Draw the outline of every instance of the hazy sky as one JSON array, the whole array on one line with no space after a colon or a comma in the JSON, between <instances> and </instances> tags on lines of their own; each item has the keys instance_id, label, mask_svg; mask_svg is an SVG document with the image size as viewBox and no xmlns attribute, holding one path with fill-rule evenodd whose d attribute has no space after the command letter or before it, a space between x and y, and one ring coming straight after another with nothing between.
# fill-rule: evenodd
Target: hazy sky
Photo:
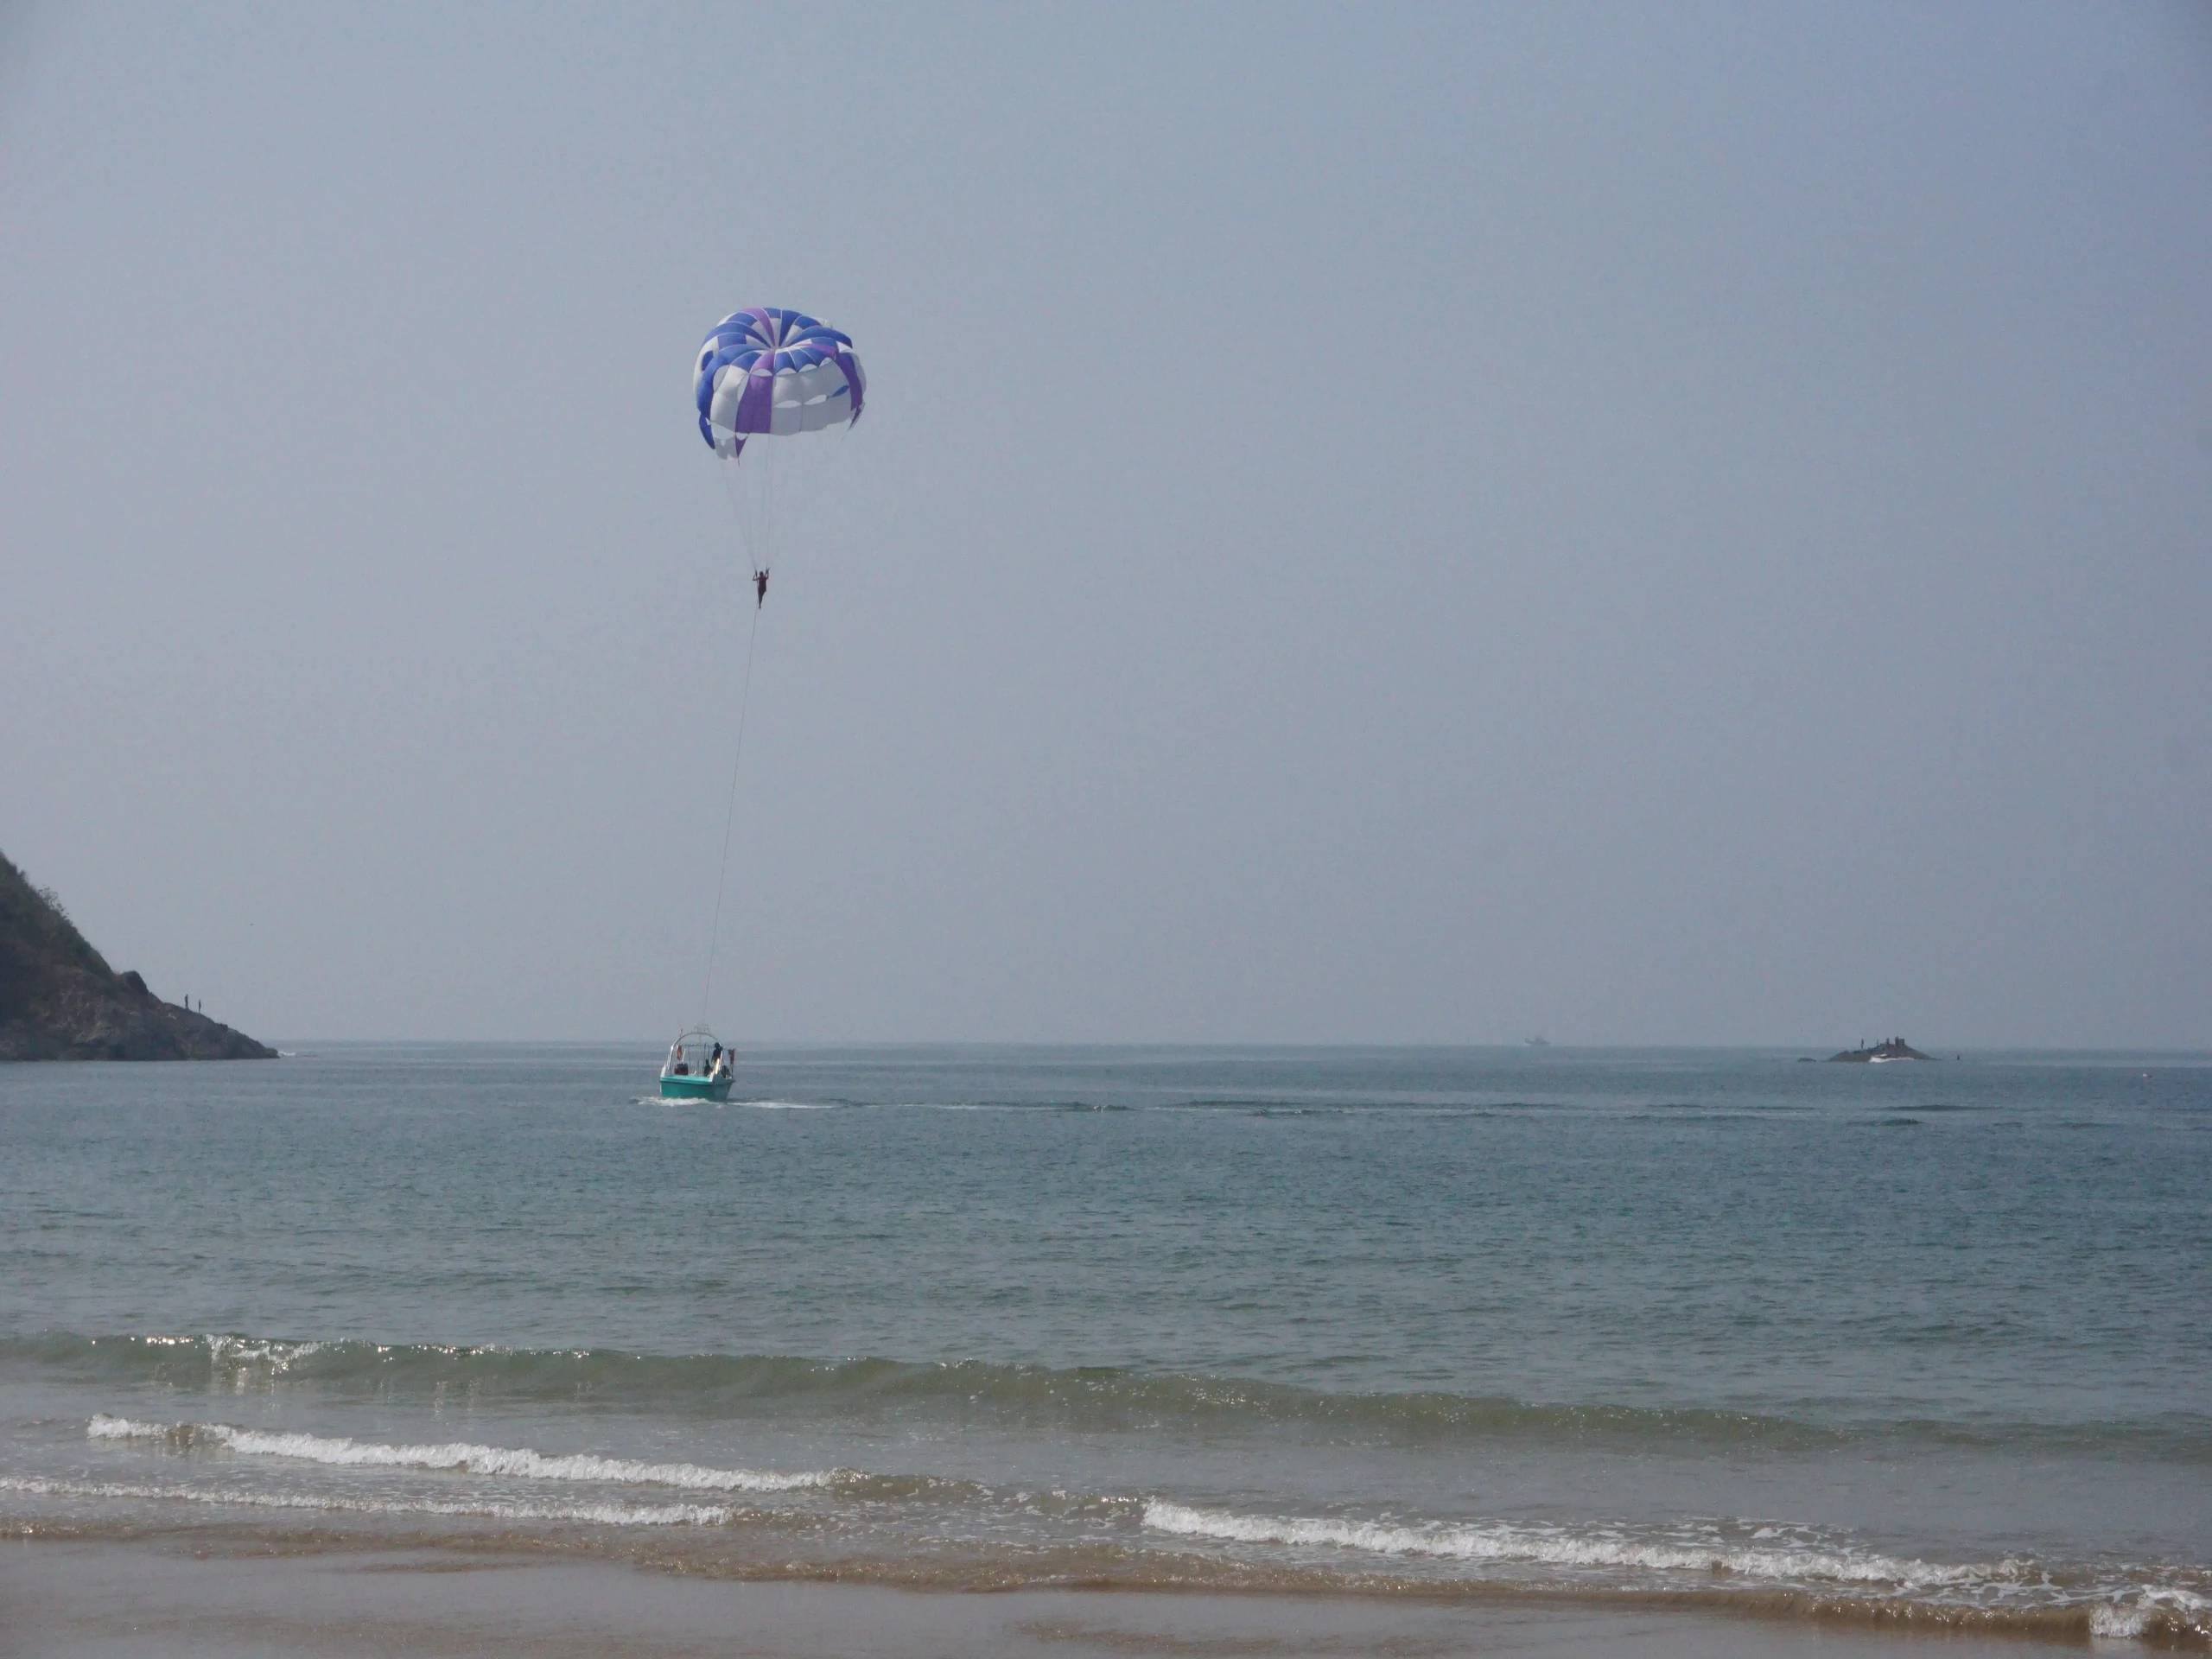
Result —
<instances>
[{"instance_id":1,"label":"hazy sky","mask_svg":"<svg viewBox=\"0 0 2212 1659\"><path fill-rule=\"evenodd\" d=\"M717 317L751 302L804 308L854 335L871 377L866 417L818 445L764 618L715 1020L739 1038L1754 1043L2212 1045L2212 12L2007 2L1978 6L995 8L48 7L0 29L0 848L62 896L110 961L264 1037L657 1037L697 1012L748 594L730 513L689 404L690 354Z\"/></svg>"}]
</instances>

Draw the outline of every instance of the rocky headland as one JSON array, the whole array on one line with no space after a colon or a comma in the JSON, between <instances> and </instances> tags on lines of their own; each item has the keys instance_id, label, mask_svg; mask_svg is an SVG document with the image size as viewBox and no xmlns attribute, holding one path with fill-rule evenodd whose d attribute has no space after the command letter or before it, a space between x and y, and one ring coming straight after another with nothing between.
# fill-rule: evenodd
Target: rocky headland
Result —
<instances>
[{"instance_id":1,"label":"rocky headland","mask_svg":"<svg viewBox=\"0 0 2212 1659\"><path fill-rule=\"evenodd\" d=\"M116 973L78 931L51 890L35 889L16 865L0 854L0 1061L69 1059L143 1060L276 1058L276 1051L205 1015L156 997L137 971Z\"/></svg>"}]
</instances>

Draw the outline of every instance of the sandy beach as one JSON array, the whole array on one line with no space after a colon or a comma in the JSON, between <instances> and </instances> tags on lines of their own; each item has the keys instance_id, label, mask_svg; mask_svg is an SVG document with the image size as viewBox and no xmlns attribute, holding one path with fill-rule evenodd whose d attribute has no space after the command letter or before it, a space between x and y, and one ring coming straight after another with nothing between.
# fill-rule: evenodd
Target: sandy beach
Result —
<instances>
[{"instance_id":1,"label":"sandy beach","mask_svg":"<svg viewBox=\"0 0 2212 1659\"><path fill-rule=\"evenodd\" d=\"M489 1659L923 1659L986 1654L1012 1659L1334 1659L1382 1655L1404 1659L1516 1655L1520 1659L1847 1659L1922 1653L1932 1659L2021 1659L2080 1649L2080 1645L1775 1624L1756 1618L1516 1603L1372 1604L1325 1597L1115 1594L1071 1590L931 1594L821 1583L720 1580L511 1554L373 1549L322 1555L235 1554L190 1543L16 1542L0 1549L0 1653L10 1659L381 1659L390 1656L479 1656Z\"/></svg>"}]
</instances>

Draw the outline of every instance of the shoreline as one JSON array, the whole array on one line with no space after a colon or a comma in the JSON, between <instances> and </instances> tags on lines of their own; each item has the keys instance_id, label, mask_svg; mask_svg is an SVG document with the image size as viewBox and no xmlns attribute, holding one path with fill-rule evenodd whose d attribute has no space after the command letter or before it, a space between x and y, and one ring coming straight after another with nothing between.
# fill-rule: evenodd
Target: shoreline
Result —
<instances>
[{"instance_id":1,"label":"shoreline","mask_svg":"<svg viewBox=\"0 0 2212 1659\"><path fill-rule=\"evenodd\" d=\"M1914 1652L1960 1659L2027 1658L2081 1650L2086 1638L1897 1629L1717 1610L1535 1599L1404 1599L1247 1592L1035 1588L1001 1591L928 1591L804 1579L717 1578L661 1567L515 1550L459 1551L349 1541L332 1550L273 1546L212 1551L193 1529L158 1541L19 1538L0 1554L0 1654L60 1659L247 1659L283 1654L338 1659L448 1654L561 1659L588 1655L684 1659L709 1655L909 1659L951 1653L986 1653L1017 1659L1145 1655L1312 1659L1382 1652L1426 1658L1508 1652L1531 1659L1592 1659L1631 1651L1643 1659L1858 1659Z\"/></svg>"}]
</instances>

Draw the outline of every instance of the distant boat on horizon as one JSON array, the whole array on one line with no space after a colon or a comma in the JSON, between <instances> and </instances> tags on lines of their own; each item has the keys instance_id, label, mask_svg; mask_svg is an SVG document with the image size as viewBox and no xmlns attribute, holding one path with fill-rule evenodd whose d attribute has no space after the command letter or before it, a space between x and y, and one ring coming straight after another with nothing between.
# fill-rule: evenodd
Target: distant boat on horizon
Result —
<instances>
[{"instance_id":1,"label":"distant boat on horizon","mask_svg":"<svg viewBox=\"0 0 2212 1659\"><path fill-rule=\"evenodd\" d=\"M1880 1044L1839 1052L1829 1057L1831 1061L1850 1063L1882 1064L1902 1060L1926 1061L1933 1058L1913 1048L1900 1037L1894 1037Z\"/></svg>"},{"instance_id":2,"label":"distant boat on horizon","mask_svg":"<svg viewBox=\"0 0 2212 1659\"><path fill-rule=\"evenodd\" d=\"M1524 1046L1535 1048L1547 1048L1552 1046L1542 1035L1533 1035L1524 1040Z\"/></svg>"}]
</instances>

